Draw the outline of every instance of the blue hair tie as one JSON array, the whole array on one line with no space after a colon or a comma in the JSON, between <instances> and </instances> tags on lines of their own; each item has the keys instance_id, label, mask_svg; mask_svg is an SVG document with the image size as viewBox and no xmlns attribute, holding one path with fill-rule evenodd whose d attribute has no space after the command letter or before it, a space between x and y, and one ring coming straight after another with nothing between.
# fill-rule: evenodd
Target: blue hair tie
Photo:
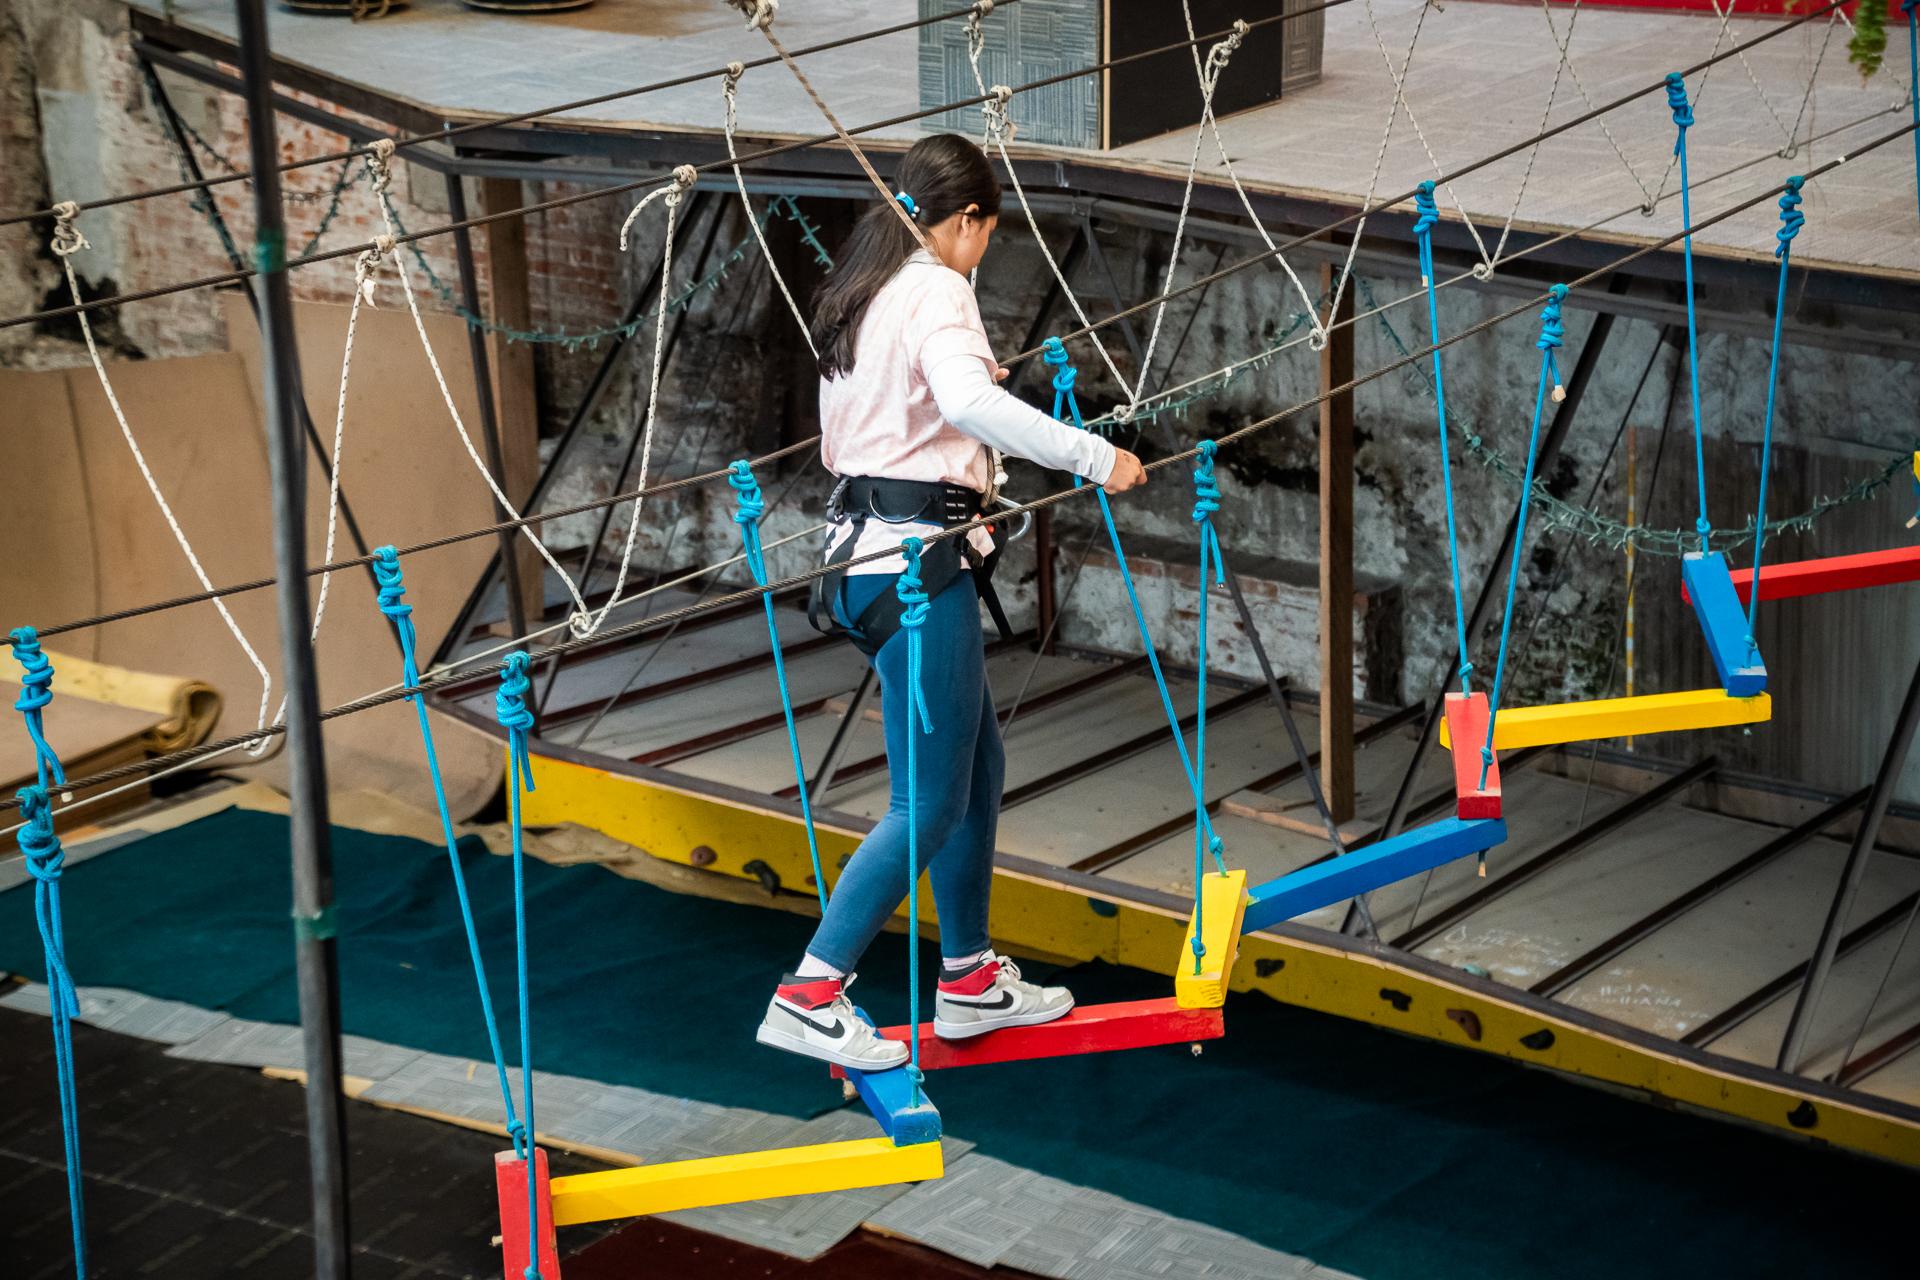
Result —
<instances>
[{"instance_id":1,"label":"blue hair tie","mask_svg":"<svg viewBox=\"0 0 1920 1280\"><path fill-rule=\"evenodd\" d=\"M917 204L909 194L904 191L899 191L892 197L903 206L910 218L917 220L921 211Z\"/></svg>"}]
</instances>

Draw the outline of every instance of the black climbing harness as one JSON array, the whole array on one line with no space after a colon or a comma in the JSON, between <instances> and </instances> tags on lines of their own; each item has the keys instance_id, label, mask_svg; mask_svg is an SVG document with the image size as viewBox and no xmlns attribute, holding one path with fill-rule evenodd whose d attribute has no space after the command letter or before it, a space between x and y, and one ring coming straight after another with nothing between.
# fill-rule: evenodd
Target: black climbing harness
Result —
<instances>
[{"instance_id":1,"label":"black climbing harness","mask_svg":"<svg viewBox=\"0 0 1920 1280\"><path fill-rule=\"evenodd\" d=\"M871 657L899 630L903 606L893 591L883 591L846 627L833 611L866 522L875 518L889 524L926 523L948 529L974 521L982 512L985 496L977 490L955 484L868 477L841 477L828 501L828 517L836 530L844 524L852 525L826 562L832 571L813 581L808 603L809 622L820 633L843 636ZM991 580L1007 538L998 525L987 526L995 548L983 555L966 538L948 538L929 544L922 555L921 576L926 595L932 599L957 579L963 570L971 574L979 594L1003 639L1012 640L1013 632Z\"/></svg>"}]
</instances>

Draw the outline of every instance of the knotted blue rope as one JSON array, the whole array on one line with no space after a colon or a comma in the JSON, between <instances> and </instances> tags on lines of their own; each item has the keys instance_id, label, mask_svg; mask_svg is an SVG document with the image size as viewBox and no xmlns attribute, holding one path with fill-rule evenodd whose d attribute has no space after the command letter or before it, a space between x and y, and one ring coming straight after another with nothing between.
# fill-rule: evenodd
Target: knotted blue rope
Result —
<instances>
[{"instance_id":1,"label":"knotted blue rope","mask_svg":"<svg viewBox=\"0 0 1920 1280\"><path fill-rule=\"evenodd\" d=\"M1433 379L1438 426L1439 444L1458 655L1459 676L1463 694L1470 694L1473 666L1469 659L1466 614L1464 608L1453 484L1451 477L1449 436L1437 312L1436 287L1431 232L1438 219L1434 181L1421 182L1415 196L1417 216L1413 228L1418 247L1420 268L1426 293L1432 351Z\"/></svg>"},{"instance_id":2,"label":"knotted blue rope","mask_svg":"<svg viewBox=\"0 0 1920 1280\"><path fill-rule=\"evenodd\" d=\"M920 876L917 810L917 738L933 730L922 679L923 641L921 631L930 611L929 597L922 585L921 555L924 544L919 537L907 537L901 545L907 565L895 582L896 597L902 606L900 628L907 638L909 697L907 755L909 880L908 899L909 918L910 1058L907 1070L913 1083L911 1105L920 1105L923 1074L920 1065L918 936L919 932L918 885Z\"/></svg>"},{"instance_id":3,"label":"knotted blue rope","mask_svg":"<svg viewBox=\"0 0 1920 1280\"><path fill-rule=\"evenodd\" d=\"M13 656L23 669L21 692L14 706L21 713L35 753L38 782L42 788L67 783L63 767L44 736L43 711L52 699L51 686L54 669L40 646L36 630L28 625L13 629L10 635Z\"/></svg>"},{"instance_id":4,"label":"knotted blue rope","mask_svg":"<svg viewBox=\"0 0 1920 1280\"><path fill-rule=\"evenodd\" d=\"M1481 750L1481 769L1478 788L1484 790L1494 758L1494 728L1500 704L1513 615L1515 593L1525 541L1527 520L1534 487L1539 435L1549 388L1560 384L1555 353L1564 343L1561 307L1569 291L1565 284L1554 284L1549 291L1549 299L1542 311L1540 336L1535 342L1542 355L1525 471L1509 569L1495 675L1490 696L1487 734Z\"/></svg>"},{"instance_id":5,"label":"knotted blue rope","mask_svg":"<svg viewBox=\"0 0 1920 1280\"><path fill-rule=\"evenodd\" d=\"M1804 178L1796 175L1788 178L1778 203L1782 225L1776 235L1776 253L1780 266L1777 284L1775 318L1770 355L1758 494L1754 527L1755 534L1753 579L1750 587L1747 620L1747 639L1750 660L1757 651L1756 622L1759 599L1762 556L1766 528L1765 516L1783 320L1786 301L1792 242L1804 225L1805 217L1800 210Z\"/></svg>"},{"instance_id":6,"label":"knotted blue rope","mask_svg":"<svg viewBox=\"0 0 1920 1280\"><path fill-rule=\"evenodd\" d=\"M76 1277L83 1280L87 1272L83 1198L78 1126L79 1118L71 1023L80 1014L76 990L66 963L60 885L65 852L55 831L47 787L40 783L19 789L17 796L23 823L16 838L35 886L35 913L42 944L53 1026L58 1097L61 1111Z\"/></svg>"},{"instance_id":7,"label":"knotted blue rope","mask_svg":"<svg viewBox=\"0 0 1920 1280\"><path fill-rule=\"evenodd\" d=\"M1216 442L1205 438L1196 445L1198 456L1192 473L1195 495L1192 518L1199 531L1199 598L1197 633L1197 668L1195 772L1204 779L1206 763L1206 730L1210 597L1208 589L1209 567L1216 585L1226 585L1224 559L1212 517L1220 508L1221 491L1215 473ZM1222 842L1196 819L1194 859L1195 871L1195 925L1191 943L1195 975L1201 973L1204 954L1202 909L1205 856L1210 850L1220 873L1225 874Z\"/></svg>"},{"instance_id":8,"label":"knotted blue rope","mask_svg":"<svg viewBox=\"0 0 1920 1280\"><path fill-rule=\"evenodd\" d=\"M1120 540L1108 497L1102 488L1096 494L1111 547L1128 596L1136 626L1157 685L1162 706L1170 726L1179 757L1194 796L1198 821L1205 831L1210 847L1216 840L1210 817L1206 810L1202 781L1195 772L1169 689ZM1043 361L1055 370L1052 381L1055 392L1053 416L1084 430L1085 424L1072 391L1078 375L1059 337L1049 337L1042 346ZM1075 476L1075 488L1083 486L1084 478Z\"/></svg>"},{"instance_id":9,"label":"knotted blue rope","mask_svg":"<svg viewBox=\"0 0 1920 1280\"><path fill-rule=\"evenodd\" d=\"M405 699L414 705L430 780L433 786L445 846L504 1108L506 1127L517 1157L528 1160L531 1171L530 1128L518 1116L510 1087L499 1028L468 889L458 848L431 724L423 699L414 691ZM397 551L390 545L375 550L372 563L377 589L376 605L393 626L400 646L405 687L416 690L420 682L416 649L417 639Z\"/></svg>"},{"instance_id":10,"label":"knotted blue rope","mask_svg":"<svg viewBox=\"0 0 1920 1280\"><path fill-rule=\"evenodd\" d=\"M1666 78L1667 99L1677 131L1674 153L1679 162L1683 228L1683 255L1686 302L1691 408L1696 458L1698 509L1696 528L1701 538L1701 553L1709 552L1711 528L1708 516L1695 300L1687 139L1687 131L1695 122L1687 97L1684 77L1679 72L1669 72Z\"/></svg>"},{"instance_id":11,"label":"knotted blue rope","mask_svg":"<svg viewBox=\"0 0 1920 1280\"><path fill-rule=\"evenodd\" d=\"M1920 208L1920 0L1905 0L1900 9L1906 15L1909 35L1910 83L1909 103L1914 126L1913 141L1915 165L1916 203Z\"/></svg>"},{"instance_id":12,"label":"knotted blue rope","mask_svg":"<svg viewBox=\"0 0 1920 1280\"><path fill-rule=\"evenodd\" d=\"M520 1051L524 1128L515 1145L525 1163L529 1228L527 1265L523 1273L525 1280L542 1280L538 1265L539 1229L537 1178L533 1148L536 1134L531 1038L529 953L527 924L522 809L522 792L535 790L527 738L536 720L524 699L532 684L528 676L529 655L516 650L505 657L495 701L496 719L508 732L510 771L508 788L514 899Z\"/></svg>"},{"instance_id":13,"label":"knotted blue rope","mask_svg":"<svg viewBox=\"0 0 1920 1280\"><path fill-rule=\"evenodd\" d=\"M827 910L828 894L811 806L810 789L801 751L772 594L764 591L761 596L769 634L773 660L816 889L822 911ZM741 530L747 566L756 584L765 589L769 583L759 522L767 505L749 461L743 459L731 463L728 479L738 502L734 520Z\"/></svg>"}]
</instances>

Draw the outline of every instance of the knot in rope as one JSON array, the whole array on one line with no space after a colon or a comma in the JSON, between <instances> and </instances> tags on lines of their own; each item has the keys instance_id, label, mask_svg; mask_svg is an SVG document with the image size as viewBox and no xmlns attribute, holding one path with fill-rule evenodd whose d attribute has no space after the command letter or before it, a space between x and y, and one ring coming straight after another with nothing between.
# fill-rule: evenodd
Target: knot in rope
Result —
<instances>
[{"instance_id":1,"label":"knot in rope","mask_svg":"<svg viewBox=\"0 0 1920 1280\"><path fill-rule=\"evenodd\" d=\"M1920 0L1904 0L1901 6L1901 12L1907 15L1910 20L1915 20L1916 10L1920 10Z\"/></svg>"},{"instance_id":2,"label":"knot in rope","mask_svg":"<svg viewBox=\"0 0 1920 1280\"><path fill-rule=\"evenodd\" d=\"M743 63L739 61L733 61L726 64L723 80L723 92L730 97L734 95L746 69Z\"/></svg>"},{"instance_id":3,"label":"knot in rope","mask_svg":"<svg viewBox=\"0 0 1920 1280\"><path fill-rule=\"evenodd\" d=\"M534 790L527 737L535 723L535 716L523 700L531 687L528 669L531 660L525 651L517 650L508 654L503 662L500 685L496 693L495 705L496 719L508 732L511 762L528 791Z\"/></svg>"},{"instance_id":4,"label":"knot in rope","mask_svg":"<svg viewBox=\"0 0 1920 1280\"><path fill-rule=\"evenodd\" d=\"M1196 498L1191 517L1194 524L1206 524L1220 508L1221 492L1215 476L1215 455L1218 447L1214 440L1201 440L1196 447L1198 454L1192 475Z\"/></svg>"},{"instance_id":5,"label":"knot in rope","mask_svg":"<svg viewBox=\"0 0 1920 1280\"><path fill-rule=\"evenodd\" d=\"M1549 353L1563 346L1564 332L1561 316L1562 304L1569 291L1565 284L1555 284L1549 291L1550 296L1542 312L1540 337L1536 340L1536 347L1544 353Z\"/></svg>"},{"instance_id":6,"label":"knot in rope","mask_svg":"<svg viewBox=\"0 0 1920 1280\"><path fill-rule=\"evenodd\" d=\"M396 548L388 544L375 550L371 566L376 580L377 590L377 606L384 615L397 623L410 617L413 608L403 600L406 590Z\"/></svg>"},{"instance_id":7,"label":"knot in rope","mask_svg":"<svg viewBox=\"0 0 1920 1280\"><path fill-rule=\"evenodd\" d=\"M35 628L23 626L13 630L10 635L13 657L23 667L22 690L15 704L16 709L22 712L37 711L49 704L52 698L50 687L54 672L52 665L40 646Z\"/></svg>"},{"instance_id":8,"label":"knot in rope","mask_svg":"<svg viewBox=\"0 0 1920 1280\"><path fill-rule=\"evenodd\" d=\"M41 712L52 701L51 684L55 670L40 646L36 630L28 625L14 629L10 636L14 658L23 669L21 692L14 706L21 712L36 755L36 768L43 783L49 778L61 785L67 783L63 767L44 735Z\"/></svg>"},{"instance_id":9,"label":"knot in rope","mask_svg":"<svg viewBox=\"0 0 1920 1280\"><path fill-rule=\"evenodd\" d=\"M1077 369L1068 362L1068 354L1062 341L1057 337L1048 337L1042 345L1042 361L1056 370L1051 383L1055 390L1062 393L1071 393L1077 377Z\"/></svg>"},{"instance_id":10,"label":"knot in rope","mask_svg":"<svg viewBox=\"0 0 1920 1280\"><path fill-rule=\"evenodd\" d=\"M76 202L64 201L53 206L55 225L50 246L53 253L62 258L91 247L89 243L77 228L76 221L80 211Z\"/></svg>"},{"instance_id":11,"label":"knot in rope","mask_svg":"<svg viewBox=\"0 0 1920 1280\"><path fill-rule=\"evenodd\" d=\"M1782 226L1776 234L1777 243L1776 256L1784 258L1789 252L1791 243L1804 225L1805 217L1799 208L1803 200L1801 193L1804 178L1797 175L1786 179L1785 189L1778 202ZM1920 0L1912 0L1908 7L1912 8L1914 4L1920 4Z\"/></svg>"},{"instance_id":12,"label":"knot in rope","mask_svg":"<svg viewBox=\"0 0 1920 1280\"><path fill-rule=\"evenodd\" d=\"M930 611L929 597L923 588L921 573L921 557L924 544L920 538L908 537L901 543L907 566L895 581L896 596L902 607L900 626L908 638L910 683L914 705L923 726L922 731L930 733L933 728L920 674L921 637L919 631Z\"/></svg>"},{"instance_id":13,"label":"knot in rope","mask_svg":"<svg viewBox=\"0 0 1920 1280\"><path fill-rule=\"evenodd\" d=\"M1694 119L1688 99L1684 77L1680 72L1669 72L1665 79L1667 101L1674 123L1683 135L1676 143L1676 154L1684 140L1684 131L1694 125Z\"/></svg>"},{"instance_id":14,"label":"knot in rope","mask_svg":"<svg viewBox=\"0 0 1920 1280\"><path fill-rule=\"evenodd\" d=\"M1417 216L1412 228L1413 233L1416 237L1427 236L1438 220L1438 211L1434 193L1436 184L1430 179L1419 184L1414 197Z\"/></svg>"},{"instance_id":15,"label":"knot in rope","mask_svg":"<svg viewBox=\"0 0 1920 1280\"><path fill-rule=\"evenodd\" d=\"M390 161L396 149L395 140L388 138L380 138L371 143L366 160L374 190L383 195L392 180Z\"/></svg>"},{"instance_id":16,"label":"knot in rope","mask_svg":"<svg viewBox=\"0 0 1920 1280\"><path fill-rule=\"evenodd\" d=\"M1238 51L1251 28L1247 22L1237 19L1233 24L1231 32L1226 38L1210 47L1204 62L1202 75L1208 94L1212 91L1231 56Z\"/></svg>"},{"instance_id":17,"label":"knot in rope","mask_svg":"<svg viewBox=\"0 0 1920 1280\"><path fill-rule=\"evenodd\" d=\"M522 1120L516 1116L509 1119L506 1130L518 1158L525 1159L530 1154L528 1149L526 1127Z\"/></svg>"},{"instance_id":18,"label":"knot in rope","mask_svg":"<svg viewBox=\"0 0 1920 1280\"><path fill-rule=\"evenodd\" d=\"M684 163L675 167L672 172L673 186L666 191L665 198L666 203L671 206L678 205L686 191L691 189L698 180L698 171L693 165Z\"/></svg>"},{"instance_id":19,"label":"knot in rope","mask_svg":"<svg viewBox=\"0 0 1920 1280\"><path fill-rule=\"evenodd\" d=\"M765 512L765 500L749 462L743 459L730 464L727 481L736 494L738 506L735 516L736 522L745 525L755 524Z\"/></svg>"},{"instance_id":20,"label":"knot in rope","mask_svg":"<svg viewBox=\"0 0 1920 1280\"><path fill-rule=\"evenodd\" d=\"M37 881L50 882L58 880L63 871L64 849L54 829L50 799L44 787L35 784L20 788L16 795L24 824L18 833L18 841L30 875Z\"/></svg>"},{"instance_id":21,"label":"knot in rope","mask_svg":"<svg viewBox=\"0 0 1920 1280\"><path fill-rule=\"evenodd\" d=\"M1476 280L1484 282L1491 279L1495 273L1495 266L1491 261L1483 260L1474 264L1470 269L1470 275Z\"/></svg>"},{"instance_id":22,"label":"knot in rope","mask_svg":"<svg viewBox=\"0 0 1920 1280\"><path fill-rule=\"evenodd\" d=\"M747 30L766 29L773 19L778 7L778 0L728 0L729 4L747 18Z\"/></svg>"},{"instance_id":23,"label":"knot in rope","mask_svg":"<svg viewBox=\"0 0 1920 1280\"><path fill-rule=\"evenodd\" d=\"M1003 84L997 84L988 89L988 99L983 102L981 108L990 140L1009 141L1015 136L1016 127L1007 113L1014 90Z\"/></svg>"}]
</instances>

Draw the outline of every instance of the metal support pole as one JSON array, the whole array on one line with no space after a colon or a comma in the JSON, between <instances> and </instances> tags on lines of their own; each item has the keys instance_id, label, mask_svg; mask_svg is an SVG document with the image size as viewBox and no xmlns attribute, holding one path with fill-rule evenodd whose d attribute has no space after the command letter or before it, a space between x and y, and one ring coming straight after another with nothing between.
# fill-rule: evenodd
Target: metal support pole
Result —
<instances>
[{"instance_id":1,"label":"metal support pole","mask_svg":"<svg viewBox=\"0 0 1920 1280\"><path fill-rule=\"evenodd\" d=\"M1337 311L1327 318L1333 328L1318 361L1321 393L1327 397L1319 407L1317 444L1318 480L1319 731L1321 766L1325 774L1329 809L1335 822L1351 820L1355 813L1353 659L1353 569L1355 402L1352 390L1335 391L1355 378L1353 290L1340 294ZM1335 293L1335 268L1331 263L1322 266L1322 293Z\"/></svg>"},{"instance_id":2,"label":"metal support pole","mask_svg":"<svg viewBox=\"0 0 1920 1280\"><path fill-rule=\"evenodd\" d=\"M497 483L510 495L492 385L491 364L483 328L469 320L467 328L487 464ZM517 541L523 535L519 529L506 529L499 532L499 552L506 580L507 616L514 636L526 636L529 630L521 579ZM463 226L453 233L464 307L471 316L481 314L470 232ZM468 216L461 176L451 173L446 178L449 217L455 224L464 223ZM502 511L509 520L522 514L510 506Z\"/></svg>"},{"instance_id":3,"label":"metal support pole","mask_svg":"<svg viewBox=\"0 0 1920 1280\"><path fill-rule=\"evenodd\" d=\"M1549 470L1573 424L1611 332L1615 316L1610 312L1597 312L1572 372L1566 383L1566 398L1559 406L1539 448L1537 471L1544 476ZM1441 683L1440 693L1429 707L1416 745L1397 790L1383 829L1386 838L1399 834L1413 786L1445 705L1444 695L1457 674L1459 657L1455 654ZM1509 558L1518 525L1518 498L1506 525L1498 548L1491 557L1471 614L1467 632L1470 640L1478 635L1487 621L1500 575ZM1616 272L1609 281L1608 294L1624 294L1631 282L1630 277Z\"/></svg>"},{"instance_id":4,"label":"metal support pole","mask_svg":"<svg viewBox=\"0 0 1920 1280\"><path fill-rule=\"evenodd\" d=\"M298 992L307 1080L306 1099L316 1276L321 1280L343 1280L350 1274L337 960L332 917L332 878L327 795L307 586L305 458L297 422L299 382L286 263L284 217L278 171L272 74L264 0L237 0L241 69L244 79L256 215L255 284L260 296L263 394L272 485L278 616L286 691L293 907Z\"/></svg>"},{"instance_id":5,"label":"metal support pole","mask_svg":"<svg viewBox=\"0 0 1920 1280\"><path fill-rule=\"evenodd\" d=\"M1901 775L1920 719L1920 662L1916 668L1878 769L1866 808L1851 845L1805 981L1798 994L1776 1063L1780 1070L1796 1074L1804 1060L1812 1020L1837 953L1841 935L1860 886L1883 819Z\"/></svg>"}]
</instances>

